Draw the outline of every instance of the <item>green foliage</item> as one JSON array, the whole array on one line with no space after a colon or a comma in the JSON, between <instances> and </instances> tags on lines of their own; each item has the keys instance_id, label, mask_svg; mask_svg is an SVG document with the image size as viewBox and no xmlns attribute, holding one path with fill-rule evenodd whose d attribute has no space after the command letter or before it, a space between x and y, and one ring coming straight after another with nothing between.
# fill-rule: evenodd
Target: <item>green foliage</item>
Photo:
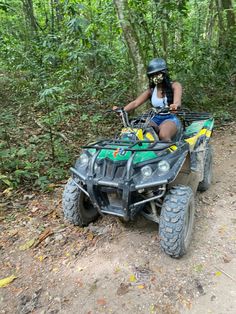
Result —
<instances>
[{"instance_id":1,"label":"green foliage","mask_svg":"<svg viewBox=\"0 0 236 314\"><path fill-rule=\"evenodd\" d=\"M47 189L51 182L63 179L66 175L68 166L72 163L80 145L84 143L92 133L100 136L105 123L102 110L113 105L123 105L135 97L137 78L112 0L104 1L46 1L32 0L33 11L27 10L20 0L0 1L0 54L0 99L2 100L0 116L0 184L1 188L25 186ZM128 0L128 9L132 26L135 30L146 63L154 57L159 56L167 59L172 78L182 82L184 89L183 104L193 109L210 111L222 122L232 120L236 113L235 105L236 63L235 51L236 45L235 25L223 7L218 8L215 1L202 0L198 1L160 1L148 0L140 1ZM235 7L231 10L235 17Z\"/></svg>"}]
</instances>

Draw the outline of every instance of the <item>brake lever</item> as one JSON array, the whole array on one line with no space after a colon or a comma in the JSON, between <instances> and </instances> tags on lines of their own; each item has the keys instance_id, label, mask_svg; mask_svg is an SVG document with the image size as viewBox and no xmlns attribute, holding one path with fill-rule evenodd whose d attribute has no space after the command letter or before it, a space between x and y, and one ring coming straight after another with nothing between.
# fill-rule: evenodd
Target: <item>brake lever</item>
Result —
<instances>
[{"instance_id":1,"label":"brake lever","mask_svg":"<svg viewBox=\"0 0 236 314\"><path fill-rule=\"evenodd\" d=\"M105 111L104 110L104 114L114 113L119 116L120 116L120 114L124 112L123 107L122 109L118 108L116 109L109 109Z\"/></svg>"},{"instance_id":2,"label":"brake lever","mask_svg":"<svg viewBox=\"0 0 236 314\"><path fill-rule=\"evenodd\" d=\"M104 114L108 114L109 113L114 112L114 110L110 109L109 109L105 111L104 110Z\"/></svg>"}]
</instances>

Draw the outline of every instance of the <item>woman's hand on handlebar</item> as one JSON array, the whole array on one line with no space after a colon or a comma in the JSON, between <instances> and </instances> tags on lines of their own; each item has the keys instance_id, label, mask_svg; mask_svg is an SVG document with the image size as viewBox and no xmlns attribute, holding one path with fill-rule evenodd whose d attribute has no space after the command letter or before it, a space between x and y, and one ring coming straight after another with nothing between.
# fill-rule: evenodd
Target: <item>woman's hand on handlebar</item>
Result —
<instances>
[{"instance_id":1,"label":"woman's hand on handlebar","mask_svg":"<svg viewBox=\"0 0 236 314\"><path fill-rule=\"evenodd\" d=\"M169 106L170 111L175 112L178 110L179 106L176 104L174 103Z\"/></svg>"},{"instance_id":2,"label":"woman's hand on handlebar","mask_svg":"<svg viewBox=\"0 0 236 314\"><path fill-rule=\"evenodd\" d=\"M121 115L125 112L123 107L113 106L112 110L119 116L123 116Z\"/></svg>"}]
</instances>

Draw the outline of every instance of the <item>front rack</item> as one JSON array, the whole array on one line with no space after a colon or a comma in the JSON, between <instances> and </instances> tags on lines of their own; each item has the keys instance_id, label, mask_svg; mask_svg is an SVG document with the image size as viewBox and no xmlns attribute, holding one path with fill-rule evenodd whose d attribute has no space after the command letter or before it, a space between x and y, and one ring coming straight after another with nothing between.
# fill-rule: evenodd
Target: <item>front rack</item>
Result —
<instances>
[{"instance_id":1,"label":"front rack","mask_svg":"<svg viewBox=\"0 0 236 314\"><path fill-rule=\"evenodd\" d=\"M186 124L187 126L193 122L194 121L206 120L212 118L213 118L212 114L207 112L191 112L187 109L184 108L177 111L178 112L173 112L174 114L182 120L183 124ZM142 120L144 120L142 121L149 120L151 116L150 112L152 112L152 108L151 111L148 112L141 115L137 117L132 119L130 123L133 127L135 127L142 123L138 122ZM165 112L164 114L171 114L171 112L167 111L169 112ZM153 111L154 113L156 112L154 111Z\"/></svg>"},{"instance_id":2,"label":"front rack","mask_svg":"<svg viewBox=\"0 0 236 314\"><path fill-rule=\"evenodd\" d=\"M166 149L175 144L175 142L164 142L143 140L143 141L139 140L133 141L130 145L130 141L122 140L113 139L109 140L101 140L94 143L90 145L82 146L83 149L93 149L100 150L104 149L109 150L117 150L117 145L125 151L137 152L144 151L160 151L164 149ZM148 147L142 148L143 144L149 144L151 145L147 148ZM134 148L137 144L139 148ZM116 144L116 147L112 147L115 146ZM154 147L157 146L159 147Z\"/></svg>"},{"instance_id":3,"label":"front rack","mask_svg":"<svg viewBox=\"0 0 236 314\"><path fill-rule=\"evenodd\" d=\"M190 112L182 110L181 111L177 111L176 115L183 119L188 123L190 123L194 121L206 120L211 118L213 117L212 114L211 114L207 112Z\"/></svg>"}]
</instances>

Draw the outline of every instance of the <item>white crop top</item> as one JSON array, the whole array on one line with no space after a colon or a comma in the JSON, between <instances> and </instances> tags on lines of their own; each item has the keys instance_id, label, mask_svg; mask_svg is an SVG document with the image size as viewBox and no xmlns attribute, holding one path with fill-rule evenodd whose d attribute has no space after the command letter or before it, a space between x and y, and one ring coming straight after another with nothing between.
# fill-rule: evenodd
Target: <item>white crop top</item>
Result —
<instances>
[{"instance_id":1,"label":"white crop top","mask_svg":"<svg viewBox=\"0 0 236 314\"><path fill-rule=\"evenodd\" d=\"M157 88L156 85L153 91L151 99L151 103L154 107L158 107L162 108L166 106L167 106L167 99L166 95L164 98L159 98L157 95Z\"/></svg>"}]
</instances>

